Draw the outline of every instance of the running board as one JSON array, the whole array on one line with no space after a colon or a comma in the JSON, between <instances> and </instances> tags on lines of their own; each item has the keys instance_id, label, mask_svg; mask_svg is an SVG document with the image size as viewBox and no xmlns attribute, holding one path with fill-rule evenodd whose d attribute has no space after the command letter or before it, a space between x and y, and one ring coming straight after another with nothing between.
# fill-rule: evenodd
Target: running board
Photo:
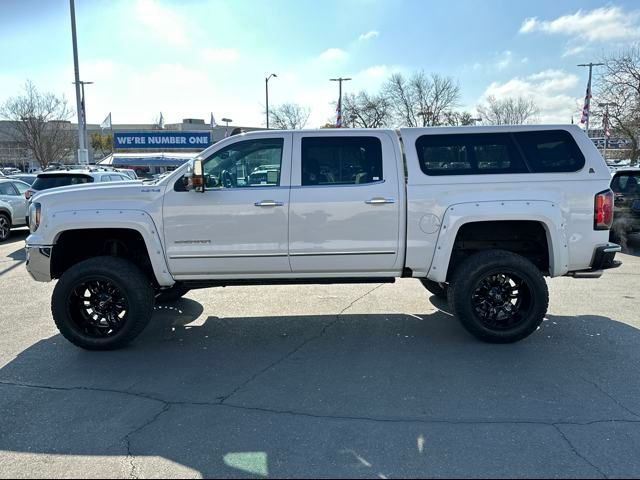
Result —
<instances>
[{"instance_id":1,"label":"running board","mask_svg":"<svg viewBox=\"0 0 640 480\"><path fill-rule=\"evenodd\" d=\"M226 280L203 280L181 281L180 284L191 289L200 289L216 287L239 286L256 286L279 285L322 285L345 284L365 284L386 283L391 284L396 282L395 277L348 277L346 278L315 278L271 279L248 279Z\"/></svg>"}]
</instances>

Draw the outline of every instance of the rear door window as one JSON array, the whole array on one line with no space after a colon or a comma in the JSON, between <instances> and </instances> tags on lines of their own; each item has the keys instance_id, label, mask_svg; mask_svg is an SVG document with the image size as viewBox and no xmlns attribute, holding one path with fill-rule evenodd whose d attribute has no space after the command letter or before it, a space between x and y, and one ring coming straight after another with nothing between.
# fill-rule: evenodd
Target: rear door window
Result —
<instances>
[{"instance_id":1,"label":"rear door window","mask_svg":"<svg viewBox=\"0 0 640 480\"><path fill-rule=\"evenodd\" d=\"M528 171L522 157L509 133L490 134L433 135L422 135L416 142L416 146L421 169L426 175L466 175L489 174L523 173Z\"/></svg>"},{"instance_id":2,"label":"rear door window","mask_svg":"<svg viewBox=\"0 0 640 480\"><path fill-rule=\"evenodd\" d=\"M562 130L551 130L547 131L535 131L514 133L515 137L525 155L528 164L534 173L552 173L575 172L581 170L585 165L585 157L570 133Z\"/></svg>"},{"instance_id":3,"label":"rear door window","mask_svg":"<svg viewBox=\"0 0 640 480\"><path fill-rule=\"evenodd\" d=\"M379 138L373 137L356 136L352 137L312 137L302 138L301 151L302 186L310 186L354 185L379 182L383 180L382 144Z\"/></svg>"},{"instance_id":4,"label":"rear door window","mask_svg":"<svg viewBox=\"0 0 640 480\"><path fill-rule=\"evenodd\" d=\"M33 190L40 191L60 187L81 184L92 183L94 179L90 176L81 174L60 174L50 175L45 174L39 175L33 186Z\"/></svg>"}]
</instances>

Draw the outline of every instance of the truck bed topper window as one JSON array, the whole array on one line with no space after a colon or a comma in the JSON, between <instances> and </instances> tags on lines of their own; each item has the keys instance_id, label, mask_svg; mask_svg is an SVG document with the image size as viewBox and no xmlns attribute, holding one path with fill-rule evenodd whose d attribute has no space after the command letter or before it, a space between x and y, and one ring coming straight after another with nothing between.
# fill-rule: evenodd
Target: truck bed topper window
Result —
<instances>
[{"instance_id":1,"label":"truck bed topper window","mask_svg":"<svg viewBox=\"0 0 640 480\"><path fill-rule=\"evenodd\" d=\"M416 140L416 147L421 169L425 174L433 176L444 175L464 175L574 172L582 169L585 164L585 158L570 133L562 130L530 131L529 132L447 135L423 135Z\"/></svg>"}]
</instances>

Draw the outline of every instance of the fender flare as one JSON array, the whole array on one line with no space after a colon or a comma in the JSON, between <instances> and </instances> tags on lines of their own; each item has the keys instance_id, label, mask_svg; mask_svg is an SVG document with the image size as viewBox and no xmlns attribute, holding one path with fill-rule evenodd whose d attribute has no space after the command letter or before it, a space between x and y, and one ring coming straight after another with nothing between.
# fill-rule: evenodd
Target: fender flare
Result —
<instances>
[{"instance_id":1,"label":"fender flare","mask_svg":"<svg viewBox=\"0 0 640 480\"><path fill-rule=\"evenodd\" d=\"M477 222L500 221L533 221L542 224L546 232L549 249L550 273L552 277L562 276L569 271L569 245L566 233L566 222L561 208L556 202L535 200L523 200L521 201L495 201L462 203L451 205L445 213L427 278L436 282L446 282L448 270L453 251L455 240L460 229L465 224Z\"/></svg>"},{"instance_id":2,"label":"fender flare","mask_svg":"<svg viewBox=\"0 0 640 480\"><path fill-rule=\"evenodd\" d=\"M145 243L157 283L163 287L170 287L176 283L169 271L160 234L152 218L147 212L139 210L69 210L53 213L45 219L45 228L48 237L54 240L50 243L54 246L60 236L64 232L72 230L101 229L127 229L136 231L141 235Z\"/></svg>"}]
</instances>

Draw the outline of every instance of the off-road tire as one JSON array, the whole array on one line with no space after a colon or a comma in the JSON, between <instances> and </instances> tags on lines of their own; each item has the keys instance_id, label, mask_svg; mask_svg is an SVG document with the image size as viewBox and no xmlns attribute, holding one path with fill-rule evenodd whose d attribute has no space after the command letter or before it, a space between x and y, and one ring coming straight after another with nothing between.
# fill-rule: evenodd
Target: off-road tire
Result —
<instances>
[{"instance_id":1,"label":"off-road tire","mask_svg":"<svg viewBox=\"0 0 640 480\"><path fill-rule=\"evenodd\" d=\"M511 252L500 250L490 250L475 254L464 261L455 271L448 290L449 305L466 330L480 340L490 343L514 343L526 338L539 328L547 312L549 300L548 287L540 270L530 260ZM521 319L511 327L506 321L504 326L488 326L477 305L484 305L483 295L485 280L504 277L503 276L518 277L523 283L523 287L512 291L520 291L520 296L526 299L521 305L527 304L527 309L519 310ZM502 300L502 294L497 294ZM496 297L491 297L492 302Z\"/></svg>"},{"instance_id":2,"label":"off-road tire","mask_svg":"<svg viewBox=\"0 0 640 480\"><path fill-rule=\"evenodd\" d=\"M124 259L113 257L96 257L78 263L65 272L57 283L53 293L51 307L54 320L61 334L74 345L87 350L115 350L126 346L141 334L151 320L154 304L154 290L148 277L134 264ZM91 328L95 331L99 329L81 325L78 319L85 321L87 307L73 308L74 303L83 303L84 298L77 293L92 281L113 286L126 302L126 317L115 334L101 338L97 335L86 332Z\"/></svg>"}]
</instances>

